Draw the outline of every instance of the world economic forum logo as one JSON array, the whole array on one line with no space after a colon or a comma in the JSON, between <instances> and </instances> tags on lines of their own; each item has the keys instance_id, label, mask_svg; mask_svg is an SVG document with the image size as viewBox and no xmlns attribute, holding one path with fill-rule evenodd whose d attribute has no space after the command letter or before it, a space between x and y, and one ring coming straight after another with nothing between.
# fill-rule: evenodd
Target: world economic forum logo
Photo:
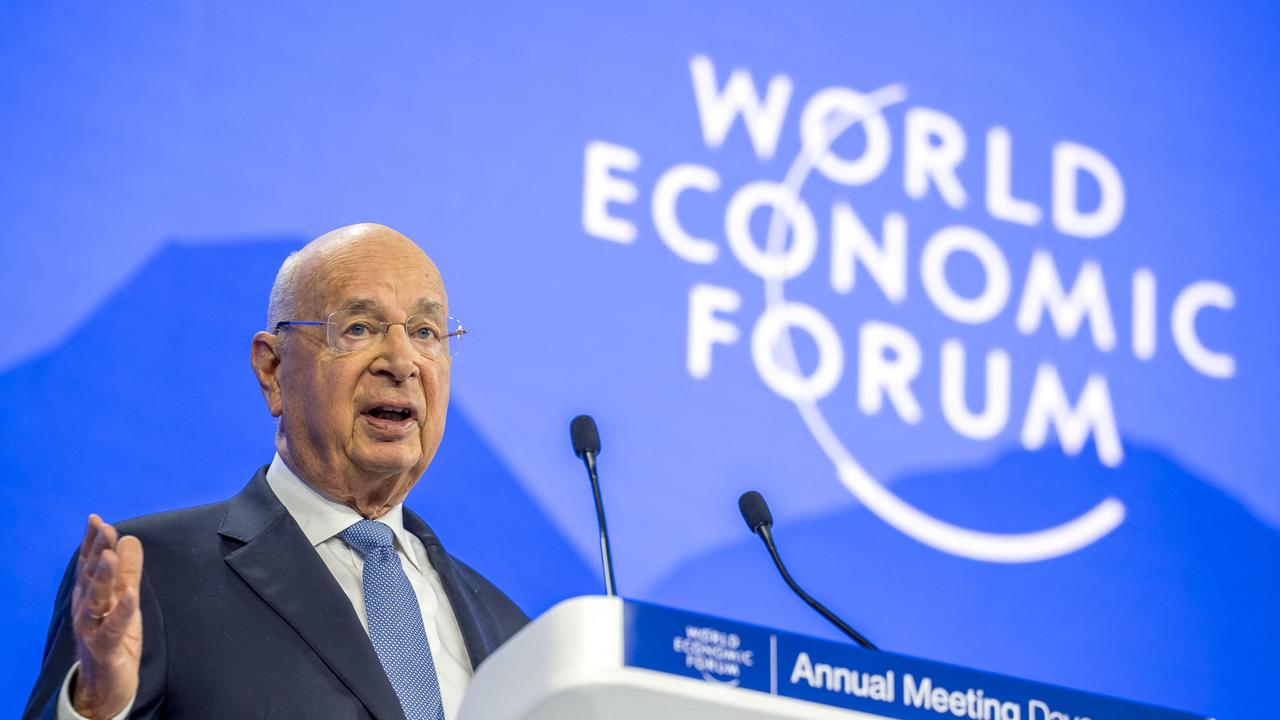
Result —
<instances>
[{"instance_id":1,"label":"world economic forum logo","mask_svg":"<svg viewBox=\"0 0 1280 720\"><path fill-rule=\"evenodd\" d=\"M686 625L682 634L672 637L672 650L683 658L686 671L697 673L705 682L735 686L739 686L744 671L756 666L756 650L745 645L741 636L734 632L725 632L713 627L694 625Z\"/></svg>"},{"instance_id":2,"label":"world economic forum logo","mask_svg":"<svg viewBox=\"0 0 1280 720\"><path fill-rule=\"evenodd\" d=\"M956 170L968 153L969 135L957 120L939 109L907 105L907 87L897 83L866 93L842 86L822 89L806 101L799 115L800 149L781 178L752 181L728 192L717 169L697 163L680 163L661 172L648 194L654 232L678 259L694 265L710 265L727 253L759 281L765 309L751 324L736 315L743 305L741 290L702 282L689 289L686 366L692 378L709 378L716 349L737 344L750 324L749 352L761 382L794 407L847 489L872 512L903 533L934 548L962 557L991 562L1034 562L1072 553L1104 537L1123 522L1127 510L1121 500L1109 496L1070 521L1030 533L994 533L962 527L919 510L872 477L843 441L819 405L845 378L847 344L856 346L857 408L868 417L890 409L904 424L919 424L924 411L912 384L922 370L924 348L910 329L872 317L862 321L850 343L811 298L789 297L786 285L814 267L819 247L817 223L807 197L815 178L847 189L883 181L892 151L892 132L885 110L895 106L902 111L903 192L915 201L935 192L950 209L961 210L971 199ZM906 304L908 272L915 269L931 308L959 328L985 325L1013 306L1017 336L1032 336L1047 322L1064 341L1076 338L1087 323L1091 344L1103 354L1120 348L1113 301L1100 262L1089 260L1063 268L1047 248L1035 248L1019 289L1003 249L979 228L959 223L930 228L917 253L908 254L908 217L895 209L880 217L879 231L845 198L830 206L829 288L834 297L849 295L861 274L892 304ZM1125 186L1120 172L1105 154L1081 143L1059 140L1051 149L1051 200L1046 209L1014 193L1012 132L995 125L985 132L985 210L993 220L1025 227L1048 225L1060 236L1092 242L1110 235L1125 217ZM1138 362L1154 358L1161 329L1167 327L1175 351L1190 367L1208 378L1227 380L1235 374L1235 357L1203 342L1196 327L1207 310L1228 311L1236 305L1233 288L1213 279L1198 280L1173 291L1167 325L1158 316L1158 280L1153 268L1123 268L1130 304L1128 350ZM1019 441L1030 452L1044 447L1052 431L1067 454L1080 454L1091 437L1100 462L1113 468L1124 460L1124 448L1106 375L1092 371L1080 387L1068 387L1053 362L1039 362L1022 413ZM749 71L737 68L721 81L711 58L696 55L688 66L704 146L717 150L740 119L758 159L773 159L793 95L792 79L779 73L761 88ZM985 399L980 411L969 407L965 372L972 355L958 337L947 337L938 348L940 412L952 432L975 441L990 441L1009 427L1011 412L1011 355L999 346L985 353ZM584 146L582 225L588 236L625 245L635 242L639 228L615 210L641 201L634 174L642 162L639 151L615 139L593 139ZM677 212L678 200L696 192L725 202L723 243L690 233ZM965 258L982 272L979 292L961 292L947 273L952 258ZM836 152L838 138L857 132L859 152ZM805 336L815 361L800 363L793 337ZM753 216L768 212L767 231L753 235ZM1097 197L1084 201L1086 184Z\"/></svg>"}]
</instances>

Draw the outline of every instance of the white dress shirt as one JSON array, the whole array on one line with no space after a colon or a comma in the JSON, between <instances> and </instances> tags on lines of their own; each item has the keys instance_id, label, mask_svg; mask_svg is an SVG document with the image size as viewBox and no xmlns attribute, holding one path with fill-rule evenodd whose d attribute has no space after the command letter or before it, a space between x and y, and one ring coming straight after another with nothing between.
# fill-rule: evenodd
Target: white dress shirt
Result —
<instances>
[{"instance_id":1,"label":"white dress shirt","mask_svg":"<svg viewBox=\"0 0 1280 720\"><path fill-rule=\"evenodd\" d=\"M425 548L420 539L403 528L403 504L397 504L377 520L391 527L403 568L417 596L439 681L446 720L455 720L472 673L472 668L462 635L438 574L428 561ZM351 508L321 495L295 475L277 453L266 474L267 484L297 523L351 602L366 632L368 627L363 588L363 557L338 537L339 533L364 518ZM78 668L77 662L64 681L59 700L57 720L86 720L75 712L70 699L70 683ZM111 720L124 720L132 708L131 703Z\"/></svg>"}]
</instances>

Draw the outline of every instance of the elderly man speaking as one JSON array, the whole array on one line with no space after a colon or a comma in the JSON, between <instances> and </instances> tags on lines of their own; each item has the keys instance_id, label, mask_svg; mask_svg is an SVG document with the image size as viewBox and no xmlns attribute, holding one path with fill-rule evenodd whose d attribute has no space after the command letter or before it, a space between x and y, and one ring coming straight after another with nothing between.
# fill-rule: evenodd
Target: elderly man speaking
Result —
<instances>
[{"instance_id":1,"label":"elderly man speaking","mask_svg":"<svg viewBox=\"0 0 1280 720\"><path fill-rule=\"evenodd\" d=\"M253 337L251 362L269 411L279 418L275 458L235 497L223 503L148 516L111 526L94 515L59 591L43 665L24 717L65 718L398 718L442 720L455 717L473 668L528 620L500 590L447 553L431 529L402 503L435 455L444 430L450 383L451 351L463 330L450 318L443 280L431 260L408 238L382 225L347 226L320 237L284 261L271 291L267 330Z\"/></svg>"}]
</instances>

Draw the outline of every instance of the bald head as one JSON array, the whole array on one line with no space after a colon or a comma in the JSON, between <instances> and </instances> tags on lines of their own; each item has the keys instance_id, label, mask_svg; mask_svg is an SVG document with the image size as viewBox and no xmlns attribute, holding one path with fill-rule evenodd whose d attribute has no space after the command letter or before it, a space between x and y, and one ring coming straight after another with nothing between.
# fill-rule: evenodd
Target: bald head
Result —
<instances>
[{"instance_id":1,"label":"bald head","mask_svg":"<svg viewBox=\"0 0 1280 720\"><path fill-rule=\"evenodd\" d=\"M403 261L422 266L436 282L440 282L440 274L433 262L416 243L392 228L376 223L359 223L335 229L318 237L288 257L281 265L271 291L268 309L267 329L272 332L278 322L300 318L307 313L320 311L310 307L309 299L317 297L319 289L332 273L373 258Z\"/></svg>"},{"instance_id":2,"label":"bald head","mask_svg":"<svg viewBox=\"0 0 1280 720\"><path fill-rule=\"evenodd\" d=\"M334 230L307 244L283 262L272 290L267 329L254 335L251 360L270 412L279 418L276 443L279 456L302 479L323 494L374 519L402 500L433 458L443 434L449 394L448 302L439 270L416 244L391 228L376 224L357 224ZM344 311L338 324L326 323L336 311ZM285 320L294 324L277 328Z\"/></svg>"}]
</instances>

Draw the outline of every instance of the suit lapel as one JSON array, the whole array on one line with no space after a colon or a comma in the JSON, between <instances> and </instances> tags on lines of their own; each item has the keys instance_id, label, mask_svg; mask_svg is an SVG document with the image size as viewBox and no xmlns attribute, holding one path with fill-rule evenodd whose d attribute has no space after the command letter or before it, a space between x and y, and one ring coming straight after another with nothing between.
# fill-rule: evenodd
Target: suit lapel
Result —
<instances>
[{"instance_id":1,"label":"suit lapel","mask_svg":"<svg viewBox=\"0 0 1280 720\"><path fill-rule=\"evenodd\" d=\"M498 625L483 602L478 588L461 571L456 560L445 551L437 536L417 514L404 508L404 527L422 540L430 563L439 576L461 632L473 670L495 649L497 643L490 630Z\"/></svg>"},{"instance_id":2,"label":"suit lapel","mask_svg":"<svg viewBox=\"0 0 1280 720\"><path fill-rule=\"evenodd\" d=\"M404 720L403 711L352 605L299 527L267 485L263 467L241 494L231 500L220 534L246 544L226 555L225 561L262 599L291 626L378 720Z\"/></svg>"}]
</instances>

